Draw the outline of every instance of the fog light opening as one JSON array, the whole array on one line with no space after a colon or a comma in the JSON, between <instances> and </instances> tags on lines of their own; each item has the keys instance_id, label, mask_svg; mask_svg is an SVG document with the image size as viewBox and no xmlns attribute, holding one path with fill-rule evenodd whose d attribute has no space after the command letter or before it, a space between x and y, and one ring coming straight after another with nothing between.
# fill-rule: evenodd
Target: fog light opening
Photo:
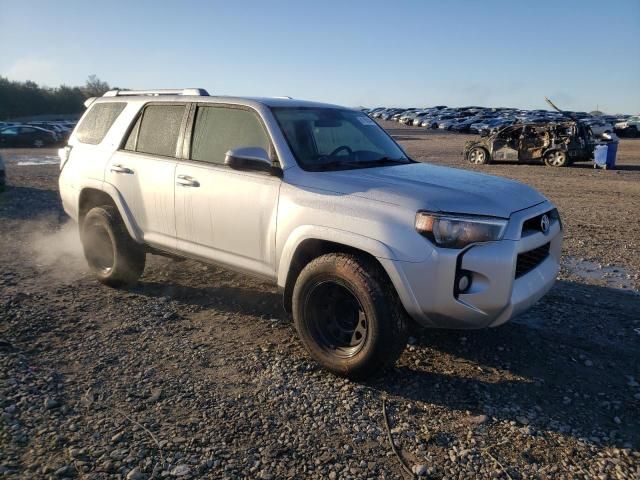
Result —
<instances>
[{"instance_id":1,"label":"fog light opening","mask_svg":"<svg viewBox=\"0 0 640 480\"><path fill-rule=\"evenodd\" d=\"M458 293L464 293L469 290L469 289L471 285L471 278L470 274L465 272L466 273L462 273L458 276L457 283L457 289Z\"/></svg>"}]
</instances>

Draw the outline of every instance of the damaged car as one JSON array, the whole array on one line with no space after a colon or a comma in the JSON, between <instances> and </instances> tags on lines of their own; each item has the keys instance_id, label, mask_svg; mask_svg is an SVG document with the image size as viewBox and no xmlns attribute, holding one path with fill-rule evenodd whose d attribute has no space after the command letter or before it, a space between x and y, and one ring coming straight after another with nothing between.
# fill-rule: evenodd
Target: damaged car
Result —
<instances>
[{"instance_id":1,"label":"damaged car","mask_svg":"<svg viewBox=\"0 0 640 480\"><path fill-rule=\"evenodd\" d=\"M562 167L577 161L588 161L592 159L595 143L595 139L589 126L575 121L540 123L519 123L501 128L494 133L466 143L463 154L470 164L486 164L495 160L504 161L535 162L540 161L549 166Z\"/></svg>"}]
</instances>

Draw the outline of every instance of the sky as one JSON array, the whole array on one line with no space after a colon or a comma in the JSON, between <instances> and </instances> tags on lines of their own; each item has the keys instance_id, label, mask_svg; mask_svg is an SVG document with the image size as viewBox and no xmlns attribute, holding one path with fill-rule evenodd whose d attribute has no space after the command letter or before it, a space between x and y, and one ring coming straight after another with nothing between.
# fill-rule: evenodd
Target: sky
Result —
<instances>
[{"instance_id":1,"label":"sky","mask_svg":"<svg viewBox=\"0 0 640 480\"><path fill-rule=\"evenodd\" d=\"M562 109L591 111L597 108L609 113L640 113L640 0L471 1L305 0L232 1L180 0L86 2L71 0L0 0L0 75L15 80L31 80L47 86L82 85L91 73L114 86L131 89L204 87L212 94L250 96L288 96L352 106L393 106L468 105L548 108L543 97L548 96Z\"/></svg>"}]
</instances>

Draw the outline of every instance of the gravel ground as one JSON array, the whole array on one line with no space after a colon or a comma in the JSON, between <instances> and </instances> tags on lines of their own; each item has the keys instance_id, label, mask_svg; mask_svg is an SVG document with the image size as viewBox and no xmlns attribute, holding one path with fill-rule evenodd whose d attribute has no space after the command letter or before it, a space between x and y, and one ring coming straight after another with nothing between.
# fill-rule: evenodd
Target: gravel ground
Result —
<instances>
[{"instance_id":1,"label":"gravel ground","mask_svg":"<svg viewBox=\"0 0 640 480\"><path fill-rule=\"evenodd\" d=\"M299 343L274 287L216 267L152 257L138 287L120 291L101 286L88 275L80 253L75 227L66 221L58 199L55 165L16 165L26 158L47 158L53 151L2 151L8 163L8 191L0 197L0 471L7 478L256 478L260 479L301 478L408 478L391 448L383 414L384 398L391 436L406 463L420 476L437 479L497 478L640 479L640 295L640 258L640 140L624 140L620 147L620 170L603 172L587 168L552 169L531 165L467 166L459 156L467 136L435 133L393 125L386 125L415 158L510 177L533 184L558 204L566 225L567 238L561 276L553 290L529 312L501 328L483 331L415 331L396 368L367 383L353 383L327 374L310 361Z\"/></svg>"}]
</instances>

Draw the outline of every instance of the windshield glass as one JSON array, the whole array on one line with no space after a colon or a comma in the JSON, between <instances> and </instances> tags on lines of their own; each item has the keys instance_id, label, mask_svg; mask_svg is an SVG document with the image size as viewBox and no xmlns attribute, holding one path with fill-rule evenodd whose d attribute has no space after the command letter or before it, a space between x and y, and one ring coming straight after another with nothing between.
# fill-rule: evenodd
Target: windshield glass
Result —
<instances>
[{"instance_id":1,"label":"windshield glass","mask_svg":"<svg viewBox=\"0 0 640 480\"><path fill-rule=\"evenodd\" d=\"M301 168L308 170L320 170L366 168L405 163L411 162L404 153L382 128L362 112L335 108L275 107L272 110Z\"/></svg>"}]
</instances>

